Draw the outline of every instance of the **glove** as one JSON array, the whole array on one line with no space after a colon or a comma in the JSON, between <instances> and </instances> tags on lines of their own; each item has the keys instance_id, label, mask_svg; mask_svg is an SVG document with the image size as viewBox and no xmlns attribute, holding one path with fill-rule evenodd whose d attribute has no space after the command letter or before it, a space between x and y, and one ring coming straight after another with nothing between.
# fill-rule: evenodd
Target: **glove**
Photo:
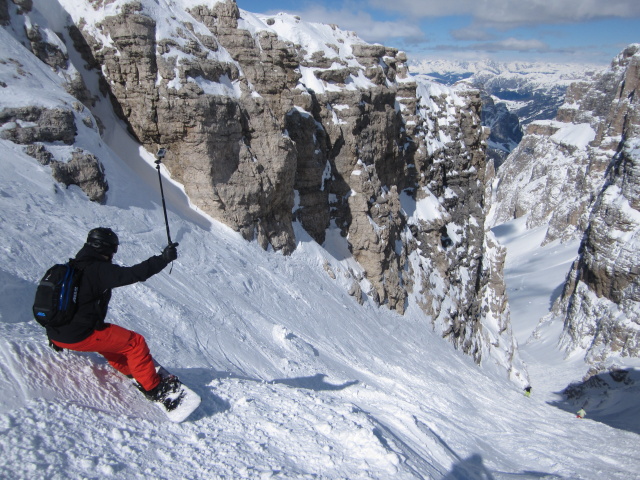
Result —
<instances>
[{"instance_id":1,"label":"glove","mask_svg":"<svg viewBox=\"0 0 640 480\"><path fill-rule=\"evenodd\" d=\"M177 259L178 255L176 247L180 244L176 242L177 243L172 243L170 244L166 247L165 248L162 253L162 258L168 263L173 261Z\"/></svg>"}]
</instances>

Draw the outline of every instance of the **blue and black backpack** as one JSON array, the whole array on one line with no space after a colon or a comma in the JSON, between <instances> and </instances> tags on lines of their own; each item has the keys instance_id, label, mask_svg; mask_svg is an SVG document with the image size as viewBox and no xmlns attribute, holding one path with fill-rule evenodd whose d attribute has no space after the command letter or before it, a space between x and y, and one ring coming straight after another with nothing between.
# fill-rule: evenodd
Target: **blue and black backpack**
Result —
<instances>
[{"instance_id":1,"label":"blue and black backpack","mask_svg":"<svg viewBox=\"0 0 640 480\"><path fill-rule=\"evenodd\" d=\"M76 265L74 260L70 259L67 263L53 265L43 276L38 285L33 306L33 314L36 321L45 327L56 327L70 323L78 308L77 302L82 270Z\"/></svg>"}]
</instances>

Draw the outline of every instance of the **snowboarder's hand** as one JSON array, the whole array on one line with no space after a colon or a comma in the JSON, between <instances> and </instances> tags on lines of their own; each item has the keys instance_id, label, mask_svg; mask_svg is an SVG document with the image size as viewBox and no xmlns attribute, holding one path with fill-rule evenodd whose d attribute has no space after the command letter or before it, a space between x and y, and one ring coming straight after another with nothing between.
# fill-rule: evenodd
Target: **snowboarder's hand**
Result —
<instances>
[{"instance_id":1,"label":"snowboarder's hand","mask_svg":"<svg viewBox=\"0 0 640 480\"><path fill-rule=\"evenodd\" d=\"M168 262L170 262L176 260L178 256L177 249L176 247L180 244L176 242L169 245L163 250L162 255L163 259L164 259Z\"/></svg>"}]
</instances>

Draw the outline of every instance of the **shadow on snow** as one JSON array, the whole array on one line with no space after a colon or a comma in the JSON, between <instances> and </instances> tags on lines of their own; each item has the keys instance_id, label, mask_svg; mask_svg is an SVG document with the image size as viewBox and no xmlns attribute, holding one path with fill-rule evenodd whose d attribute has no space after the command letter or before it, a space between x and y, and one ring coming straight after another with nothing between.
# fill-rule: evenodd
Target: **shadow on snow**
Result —
<instances>
[{"instance_id":1,"label":"shadow on snow","mask_svg":"<svg viewBox=\"0 0 640 480\"><path fill-rule=\"evenodd\" d=\"M582 382L572 383L562 391L557 393L562 396L563 400L549 403L552 405L563 410L574 413L581 409L586 411L586 418L608 425L615 428L640 434L640 370L630 368L614 370L594 375Z\"/></svg>"},{"instance_id":2,"label":"shadow on snow","mask_svg":"<svg viewBox=\"0 0 640 480\"><path fill-rule=\"evenodd\" d=\"M171 369L170 371L178 376L184 383L201 397L202 402L199 408L189 417L188 421L195 421L205 417L228 411L231 407L230 403L215 394L211 386L212 382L217 379L222 381L231 378L262 383L286 385L293 388L299 388L317 391L335 391L344 389L359 383L358 379L340 384L331 384L325 380L328 375L320 374L307 377L276 379L266 382L260 379L224 372L218 372L210 368L192 368L190 369Z\"/></svg>"}]
</instances>

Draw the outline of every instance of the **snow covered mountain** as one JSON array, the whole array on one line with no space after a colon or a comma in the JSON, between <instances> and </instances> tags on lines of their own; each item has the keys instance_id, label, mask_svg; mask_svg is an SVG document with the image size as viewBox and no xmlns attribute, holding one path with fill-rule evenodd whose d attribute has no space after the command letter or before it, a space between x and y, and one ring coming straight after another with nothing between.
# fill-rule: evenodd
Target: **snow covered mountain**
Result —
<instances>
[{"instance_id":1,"label":"snow covered mountain","mask_svg":"<svg viewBox=\"0 0 640 480\"><path fill-rule=\"evenodd\" d=\"M78 38L59 2L44 0L19 5L0 0L0 208L0 449L0 478L202 478L447 479L632 478L639 470L636 378L631 370L613 402L606 398L588 410L587 420L577 420L573 413L584 403L577 385L577 400L563 398L558 392L584 375L585 363L561 359L551 336L523 346L532 373L533 397L525 398L514 372L509 380L502 354L514 354L499 317L484 316L495 323L485 326L495 356L483 355L481 365L442 339L417 302L408 302L404 315L380 305L370 296L360 295L361 305L349 293L360 267L335 228L320 245L308 232L299 216L293 223L295 247L289 255L265 249L195 206L185 187L162 170L173 238L181 244L175 266L144 283L115 290L109 319L145 335L156 358L194 388L204 400L200 409L186 424L171 424L97 354L54 353L29 312L37 281L49 265L72 256L82 245L88 230L99 225L114 227L123 242L115 261L130 265L162 250L166 239L152 149L144 147L105 92L110 88L95 70L83 68L92 59L90 46L76 50L59 39ZM406 194L400 198L411 229L419 232L412 259L422 256L421 268L429 271L433 286L424 289L424 300L439 299L447 307L455 306L469 284L469 264L456 252L471 244L457 244L468 231L450 226L477 207L456 205L455 194L472 203L484 186L470 166L458 173L449 170L474 150L454 150L462 131L474 138L476 116L477 98L437 85L421 85L414 120L429 126L420 145L450 183L441 198L422 188L421 202ZM514 335L527 339L575 256L553 244L542 248L516 220L495 233L508 249L506 261L512 308L522 313ZM505 301L497 258L480 261L483 308ZM483 246L496 240L482 235L473 256L504 255L504 248ZM157 3L177 17L198 4L193 0ZM417 163L414 167L435 192L439 175ZM186 75L185 103L190 89L214 88L214 84ZM215 86L229 99L238 85L221 75ZM133 28L122 42L140 47L148 38ZM96 22L103 4L94 2L95 8L83 10L85 23ZM375 176L378 172L362 161L353 177ZM122 75L139 75L145 68L141 57ZM337 125L350 118L333 105ZM426 219L445 229L419 230ZM293 21L291 35L309 30ZM451 284L441 280L438 268L451 274ZM315 123L302 111L295 121ZM455 152L462 157L454 164L444 161ZM440 250L443 256L426 257L428 249ZM194 135L206 125L186 125ZM218 61L226 60L225 47L218 49ZM190 26L208 43L196 22ZM233 105L221 99L212 109ZM460 129L456 122L469 122L468 130ZM483 233L481 224L469 231ZM142 2L132 2L133 13Z\"/></svg>"},{"instance_id":2,"label":"snow covered mountain","mask_svg":"<svg viewBox=\"0 0 640 480\"><path fill-rule=\"evenodd\" d=\"M558 107L563 103L566 90L571 83L589 79L597 72L602 71L603 66L578 64L526 63L520 62L502 63L488 60L469 62L454 62L442 61L432 61L410 62L410 69L412 73L424 75L436 81L450 85L463 81L483 90L497 101L504 103L510 111L517 115L524 126L535 120L554 118Z\"/></svg>"},{"instance_id":3,"label":"snow covered mountain","mask_svg":"<svg viewBox=\"0 0 640 480\"><path fill-rule=\"evenodd\" d=\"M264 247L290 254L297 246L295 226L298 222L311 237L338 258L349 257L353 262L344 274L356 303L367 297L400 313L417 304L425 313L425 322L477 361L498 361L518 383L526 383L526 370L519 359L510 324L501 273L504 254L484 226L486 185L485 132L480 123L480 99L476 90L446 88L435 84L415 83L407 74L405 54L394 49L367 43L335 26L305 23L290 14L261 17L240 10L233 1L171 3L114 1L104 5L66 0L55 4L35 2L33 10L12 8L9 28L18 40L59 75L76 100L74 108L90 110L95 118L83 120L100 129L112 121L113 111L102 112L106 102L147 151L166 146L165 166L196 207ZM109 179L101 169L99 155L87 149L60 156L44 142L55 140L70 144L77 129L71 109L33 109L28 105L6 110L2 137L23 145L42 164L51 164L54 177L66 185L77 184L98 201L104 198Z\"/></svg>"},{"instance_id":4,"label":"snow covered mountain","mask_svg":"<svg viewBox=\"0 0 640 480\"><path fill-rule=\"evenodd\" d=\"M492 221L499 224L517 217L524 218L528 228L545 228L544 244L558 241L580 243L579 255L568 274L563 290L546 322L561 320L565 324L562 343L568 354L580 353L593 365L593 375L616 364L621 357L638 358L640 351L637 325L640 320L640 299L637 295L638 271L637 237L640 226L638 208L637 165L640 159L637 140L640 132L640 109L637 96L639 84L640 44L629 46L614 59L610 67L591 80L572 84L555 120L534 122L529 126L526 136L498 172Z\"/></svg>"},{"instance_id":5,"label":"snow covered mountain","mask_svg":"<svg viewBox=\"0 0 640 480\"><path fill-rule=\"evenodd\" d=\"M523 130L530 123L536 120L547 120L555 118L558 108L562 105L567 88L572 82L590 79L604 67L593 65L583 65L539 63L524 63L520 62L502 63L488 60L468 62L440 61L410 61L410 70L412 74L450 85L460 82L468 83L484 92L483 103L483 125L491 127L492 132L488 140L489 144L488 152L498 168L522 138Z\"/></svg>"}]
</instances>

